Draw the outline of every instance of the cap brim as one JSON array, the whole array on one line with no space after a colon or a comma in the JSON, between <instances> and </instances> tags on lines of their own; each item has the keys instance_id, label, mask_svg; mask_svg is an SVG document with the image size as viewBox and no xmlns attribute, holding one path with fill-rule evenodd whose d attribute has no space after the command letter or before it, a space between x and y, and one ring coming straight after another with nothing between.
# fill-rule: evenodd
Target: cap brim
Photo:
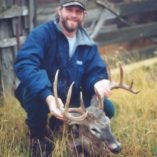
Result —
<instances>
[{"instance_id":1,"label":"cap brim","mask_svg":"<svg viewBox=\"0 0 157 157\"><path fill-rule=\"evenodd\" d=\"M64 4L61 6L65 7L74 5L79 6L84 9L86 8L80 3L78 2L69 2Z\"/></svg>"}]
</instances>

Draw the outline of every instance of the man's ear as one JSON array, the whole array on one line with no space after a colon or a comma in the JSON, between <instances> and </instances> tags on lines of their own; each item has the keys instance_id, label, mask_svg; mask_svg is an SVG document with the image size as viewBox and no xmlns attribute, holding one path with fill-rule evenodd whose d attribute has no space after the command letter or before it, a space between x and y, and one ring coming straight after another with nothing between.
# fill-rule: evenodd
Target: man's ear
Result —
<instances>
[{"instance_id":1,"label":"man's ear","mask_svg":"<svg viewBox=\"0 0 157 157\"><path fill-rule=\"evenodd\" d=\"M59 17L61 15L61 11L62 7L58 7L57 10Z\"/></svg>"},{"instance_id":2,"label":"man's ear","mask_svg":"<svg viewBox=\"0 0 157 157\"><path fill-rule=\"evenodd\" d=\"M85 9L84 14L85 17L87 15L87 11Z\"/></svg>"}]
</instances>

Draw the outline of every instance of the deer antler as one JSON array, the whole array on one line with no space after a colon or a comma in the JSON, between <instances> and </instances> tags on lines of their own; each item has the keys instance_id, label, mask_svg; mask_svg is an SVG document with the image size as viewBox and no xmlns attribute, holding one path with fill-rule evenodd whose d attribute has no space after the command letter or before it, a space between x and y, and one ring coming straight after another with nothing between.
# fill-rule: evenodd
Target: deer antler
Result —
<instances>
[{"instance_id":1,"label":"deer antler","mask_svg":"<svg viewBox=\"0 0 157 157\"><path fill-rule=\"evenodd\" d=\"M81 106L78 108L69 108L72 91L72 88L74 84L74 81L70 86L68 92L66 101L64 111L62 111L63 115L65 118L65 119L75 122L79 122L83 120L87 117L88 113L85 109L83 102L83 100L82 95L80 99L81 99ZM61 110L61 107L58 100L57 86L58 80L59 70L57 70L55 77L54 83L53 84L53 88L55 100L58 108ZM82 116L73 116L72 113L80 113L78 114Z\"/></svg>"},{"instance_id":2,"label":"deer antler","mask_svg":"<svg viewBox=\"0 0 157 157\"><path fill-rule=\"evenodd\" d=\"M115 82L114 82L110 80L110 88L111 90L120 88L128 91L134 94L137 94L141 91L134 91L133 88L133 81L129 84L131 85L127 85L123 83L124 75L123 69L121 63L120 66L120 82L119 83ZM111 76L110 77L111 79Z\"/></svg>"},{"instance_id":3,"label":"deer antler","mask_svg":"<svg viewBox=\"0 0 157 157\"><path fill-rule=\"evenodd\" d=\"M99 105L97 106L101 109L105 108L104 107L104 102L103 104L104 98L101 98L101 97L99 93L95 87L94 91L95 89L95 93L98 99Z\"/></svg>"},{"instance_id":4,"label":"deer antler","mask_svg":"<svg viewBox=\"0 0 157 157\"><path fill-rule=\"evenodd\" d=\"M109 66L107 67L108 69L109 78L110 82L109 87L111 90L120 88L128 91L134 94L137 94L141 91L134 91L133 88L133 80L130 85L127 85L123 83L124 75L123 69L120 63L120 79L119 83L112 81L111 75L111 71ZM95 93L98 99L99 104L98 105L98 106L101 110L102 108L103 110L104 104L103 105L104 97L102 98L96 88L94 89L95 91Z\"/></svg>"}]
</instances>

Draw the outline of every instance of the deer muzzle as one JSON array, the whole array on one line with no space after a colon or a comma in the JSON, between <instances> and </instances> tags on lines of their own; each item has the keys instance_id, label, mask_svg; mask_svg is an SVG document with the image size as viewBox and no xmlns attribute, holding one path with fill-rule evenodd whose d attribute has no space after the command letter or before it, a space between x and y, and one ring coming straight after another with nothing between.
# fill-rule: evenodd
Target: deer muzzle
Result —
<instances>
[{"instance_id":1,"label":"deer muzzle","mask_svg":"<svg viewBox=\"0 0 157 157\"><path fill-rule=\"evenodd\" d=\"M109 144L108 147L112 153L117 154L120 152L121 152L121 144L119 142L115 142L117 143Z\"/></svg>"}]
</instances>

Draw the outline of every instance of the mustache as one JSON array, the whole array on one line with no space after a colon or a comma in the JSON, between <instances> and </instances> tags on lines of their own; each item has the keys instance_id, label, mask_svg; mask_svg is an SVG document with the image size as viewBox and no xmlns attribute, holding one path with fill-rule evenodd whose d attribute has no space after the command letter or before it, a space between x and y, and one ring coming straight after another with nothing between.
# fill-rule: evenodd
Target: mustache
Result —
<instances>
[{"instance_id":1,"label":"mustache","mask_svg":"<svg viewBox=\"0 0 157 157\"><path fill-rule=\"evenodd\" d=\"M79 22L80 21L76 18L71 17L71 18L66 19L68 20L75 21L75 22Z\"/></svg>"}]
</instances>

